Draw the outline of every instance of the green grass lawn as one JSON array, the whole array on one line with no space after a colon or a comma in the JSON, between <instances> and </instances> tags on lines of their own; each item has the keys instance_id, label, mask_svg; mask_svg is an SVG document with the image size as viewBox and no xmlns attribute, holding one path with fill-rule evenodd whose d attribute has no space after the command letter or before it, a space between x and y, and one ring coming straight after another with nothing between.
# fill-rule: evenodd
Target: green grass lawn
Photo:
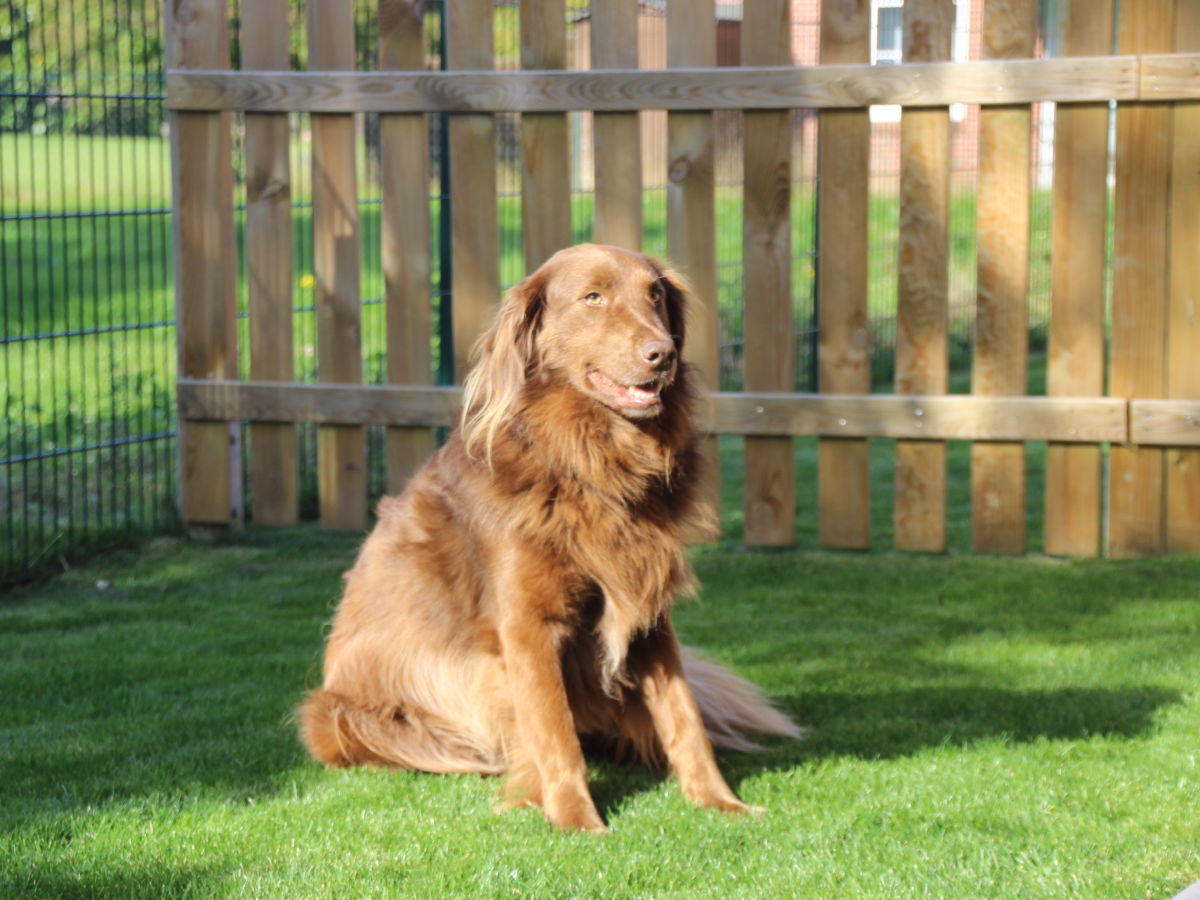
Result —
<instances>
[{"instance_id":1,"label":"green grass lawn","mask_svg":"<svg viewBox=\"0 0 1200 900\"><path fill-rule=\"evenodd\" d=\"M676 612L681 636L757 682L812 732L804 742L771 741L765 754L723 754L721 766L744 799L769 808L762 819L733 819L689 808L672 782L597 759L592 770L593 791L613 833L601 838L556 833L533 810L494 813L498 781L374 770L326 771L304 757L289 716L303 691L318 682L322 636L360 535L316 529L253 530L217 547L165 538L103 556L0 600L0 897L728 897L1167 898L1200 876L1195 813L1200 795L1200 591L1200 558L1123 561L831 553L814 549L814 476L812 442L799 442L799 550L752 553L739 545L739 442L725 440L726 539L694 552L703 595ZM887 536L886 491L877 491L876 535ZM872 475L886 478L890 446L878 442Z\"/></svg>"}]
</instances>

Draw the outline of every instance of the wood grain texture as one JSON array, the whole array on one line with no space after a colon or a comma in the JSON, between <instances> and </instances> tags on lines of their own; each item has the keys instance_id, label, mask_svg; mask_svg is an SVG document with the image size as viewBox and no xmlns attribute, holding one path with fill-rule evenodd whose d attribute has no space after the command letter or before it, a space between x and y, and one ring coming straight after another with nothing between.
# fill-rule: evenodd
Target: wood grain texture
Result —
<instances>
[{"instance_id":1,"label":"wood grain texture","mask_svg":"<svg viewBox=\"0 0 1200 900\"><path fill-rule=\"evenodd\" d=\"M697 369L704 391L719 390L719 330L716 260L714 149L713 114L706 112L671 112L668 117L668 254L672 263L691 286L693 302L684 357ZM716 64L716 26L714 6L706 0L675 0L667 6L667 59L669 67L710 67ZM708 482L704 493L715 508L719 508L719 464L717 442L710 438L704 451L708 464Z\"/></svg>"},{"instance_id":2,"label":"wood grain texture","mask_svg":"<svg viewBox=\"0 0 1200 900\"><path fill-rule=\"evenodd\" d=\"M1200 399L1191 399L1137 399L1130 401L1130 442L1135 444L1186 447L1200 447Z\"/></svg>"},{"instance_id":3,"label":"wood grain texture","mask_svg":"<svg viewBox=\"0 0 1200 900\"><path fill-rule=\"evenodd\" d=\"M945 393L948 387L949 179L950 120L948 108L905 109L901 116L900 205L896 355L896 391L900 393ZM946 445L925 440L896 442L895 453L894 543L898 549L942 553L946 547ZM912 0L903 7L904 58L907 62L949 60L954 26L954 4L948 0Z\"/></svg>"},{"instance_id":4,"label":"wood grain texture","mask_svg":"<svg viewBox=\"0 0 1200 900\"><path fill-rule=\"evenodd\" d=\"M173 232L179 377L216 378L237 377L235 266L236 255L232 197L232 145L228 113L175 112L170 115L171 150L174 203ZM225 422L199 424L181 423L178 450L181 519L187 525L238 525L241 493L238 427ZM169 65L178 68L228 68L228 22L224 3L217 0L176 0L166 6L165 39Z\"/></svg>"},{"instance_id":5,"label":"wood grain texture","mask_svg":"<svg viewBox=\"0 0 1200 900\"><path fill-rule=\"evenodd\" d=\"M1172 111L1172 136L1169 301L1167 397L1200 402L1200 271L1200 101L1176 103ZM1167 547L1171 551L1200 553L1200 449L1174 449L1167 451ZM1181 1L1176 5L1175 50L1181 52L1200 51L1200 3ZM1200 81L1200 67L1192 72L1193 85Z\"/></svg>"},{"instance_id":6,"label":"wood grain texture","mask_svg":"<svg viewBox=\"0 0 1200 900\"><path fill-rule=\"evenodd\" d=\"M1116 398L984 397L969 395L932 395L928 396L749 393L719 393L697 413L702 427L718 434L773 436L875 437L944 440L1050 440L1092 442L1129 440L1128 416L1144 441L1200 445L1200 403L1189 401L1133 401L1133 405ZM256 422L299 422L443 426L454 423L462 391L457 388L387 385L306 384L180 378L178 386L181 417L189 421L240 419Z\"/></svg>"},{"instance_id":7,"label":"wood grain texture","mask_svg":"<svg viewBox=\"0 0 1200 900\"><path fill-rule=\"evenodd\" d=\"M867 110L831 109L821 111L818 129L818 224L819 388L822 392L869 393L870 387L867 294L869 156L870 126ZM870 540L869 454L866 440L823 440L819 447L819 533L822 546L849 549L868 549ZM870 54L870 4L865 0L838 0L823 7L820 34L821 65L867 62Z\"/></svg>"},{"instance_id":8,"label":"wood grain texture","mask_svg":"<svg viewBox=\"0 0 1200 900\"><path fill-rule=\"evenodd\" d=\"M1171 109L1163 104L1129 103L1118 105L1116 129L1116 197L1114 229L1110 387L1112 396L1161 398L1166 392L1171 141ZM1132 447L1114 447L1110 456L1108 553L1117 557L1161 554L1166 546L1165 511L1165 458L1163 450ZM1119 4L1117 35L1119 51L1141 53L1172 49L1175 0L1144 0L1138 4Z\"/></svg>"},{"instance_id":9,"label":"wood grain texture","mask_svg":"<svg viewBox=\"0 0 1200 900\"><path fill-rule=\"evenodd\" d=\"M522 214L525 269L531 273L556 252L571 244L570 198L570 161L568 123L566 113L524 113L521 118L522 142ZM520 0L521 64L524 69L566 69L565 0Z\"/></svg>"},{"instance_id":10,"label":"wood grain texture","mask_svg":"<svg viewBox=\"0 0 1200 900\"><path fill-rule=\"evenodd\" d=\"M467 373L474 344L487 329L500 298L499 237L496 200L497 190L494 118L488 114L464 114L449 117L450 152L452 252L454 363L454 378L460 385ZM448 17L448 63L455 71L493 68L493 6L464 0L446 0L445 13Z\"/></svg>"},{"instance_id":11,"label":"wood grain texture","mask_svg":"<svg viewBox=\"0 0 1200 900\"><path fill-rule=\"evenodd\" d=\"M312 208L318 379L325 382L358 383L362 381L360 269L360 240L357 190L355 121L351 114L322 114L312 116ZM365 432L359 427L327 425L318 430L318 495L321 525L333 528L364 528L367 522L367 474ZM308 30L309 66L322 69L353 68L355 64L353 10L350 0L331 0L309 6Z\"/></svg>"},{"instance_id":12,"label":"wood grain texture","mask_svg":"<svg viewBox=\"0 0 1200 900\"><path fill-rule=\"evenodd\" d=\"M1137 98L1149 101L1162 100L1200 100L1200 53L1195 52L1196 5L1188 0L1177 0L1177 54L1139 54L1139 80Z\"/></svg>"},{"instance_id":13,"label":"wood grain texture","mask_svg":"<svg viewBox=\"0 0 1200 900\"><path fill-rule=\"evenodd\" d=\"M641 153L630 149L641 147L641 129L637 112L596 112L593 117L594 145L594 186L595 208L593 237L595 241L633 249L641 248L643 239L642 176ZM611 2L596 4L592 10L591 41L592 65L594 69L638 69L638 8L636 3Z\"/></svg>"},{"instance_id":14,"label":"wood grain texture","mask_svg":"<svg viewBox=\"0 0 1200 900\"><path fill-rule=\"evenodd\" d=\"M245 246L250 348L250 378L290 382L295 379L292 312L293 298L293 272L289 125L286 113L246 113L244 123L246 210ZM253 521L267 525L293 525L299 520L297 437L294 426L262 423L250 427L250 479ZM286 0L265 0L246 6L241 19L242 64L245 69L286 69L288 65L288 6Z\"/></svg>"},{"instance_id":15,"label":"wood grain texture","mask_svg":"<svg viewBox=\"0 0 1200 900\"><path fill-rule=\"evenodd\" d=\"M312 72L234 73L221 71L167 72L167 104L169 109L329 112L557 112L583 110L618 112L652 109L703 111L722 109L859 108L880 103L920 107L967 103L999 105L1045 101L1092 102L1135 99L1144 95L1153 100L1193 99L1200 95L1195 73L1200 72L1200 53L1182 57L1125 55L1083 59L1001 60L872 66L867 64L767 67L715 68L715 63L673 66L667 70L622 69L601 71L541 72L489 71L468 71L456 64L453 71L416 74ZM687 49L692 58L703 43Z\"/></svg>"},{"instance_id":16,"label":"wood grain texture","mask_svg":"<svg viewBox=\"0 0 1200 900\"><path fill-rule=\"evenodd\" d=\"M1024 395L1027 391L1031 112L1025 105L981 109L977 217L977 291L975 339L971 390L981 396ZM977 552L1022 554L1026 551L1025 450L1023 444L1001 445L976 444L972 449L972 500L973 546ZM1033 55L1036 30L1036 0L988 0L984 8L983 53L993 59L1027 57Z\"/></svg>"},{"instance_id":17,"label":"wood grain texture","mask_svg":"<svg viewBox=\"0 0 1200 900\"><path fill-rule=\"evenodd\" d=\"M431 289L431 231L428 196L430 177L426 115L418 114L384 114L380 116L381 181L381 261L385 283L387 347L386 378L390 384L425 385L433 384ZM423 15L425 0L379 0L379 56L381 69L424 69L425 63ZM389 427L387 431L387 491L396 495L435 449L435 434L432 429L416 427Z\"/></svg>"},{"instance_id":18,"label":"wood grain texture","mask_svg":"<svg viewBox=\"0 0 1200 900\"><path fill-rule=\"evenodd\" d=\"M792 117L790 111L747 111L743 116L743 152L744 156L743 277L745 359L745 384L748 391L792 392L795 386L794 363L794 321L791 284L791 183ZM745 442L745 541L751 546L788 546L794 543L795 493L793 441L781 437L747 438ZM791 62L791 3L787 0L765 0L745 7L742 28L742 62L753 65L779 65Z\"/></svg>"},{"instance_id":19,"label":"wood grain texture","mask_svg":"<svg viewBox=\"0 0 1200 900\"><path fill-rule=\"evenodd\" d=\"M1047 393L1051 395L1100 396L1104 391L1104 312L1109 108L1107 104L1061 105L1056 109L1051 264L1051 316L1047 370ZM1052 443L1046 451L1044 549L1052 555L1099 556L1102 544L1102 461L1100 448ZM1070 0L1060 5L1059 27L1064 55L1089 56L1104 52L1112 45L1114 7L1110 0Z\"/></svg>"}]
</instances>

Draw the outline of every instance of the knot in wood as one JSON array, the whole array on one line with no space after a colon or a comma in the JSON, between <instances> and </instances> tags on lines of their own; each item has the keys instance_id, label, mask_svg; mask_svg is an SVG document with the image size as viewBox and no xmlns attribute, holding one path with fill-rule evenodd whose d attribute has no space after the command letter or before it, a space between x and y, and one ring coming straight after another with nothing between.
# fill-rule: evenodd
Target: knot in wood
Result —
<instances>
[{"instance_id":1,"label":"knot in wood","mask_svg":"<svg viewBox=\"0 0 1200 900\"><path fill-rule=\"evenodd\" d=\"M691 162L685 157L679 157L671 162L668 174L669 180L674 183L680 183L685 180L691 169Z\"/></svg>"}]
</instances>

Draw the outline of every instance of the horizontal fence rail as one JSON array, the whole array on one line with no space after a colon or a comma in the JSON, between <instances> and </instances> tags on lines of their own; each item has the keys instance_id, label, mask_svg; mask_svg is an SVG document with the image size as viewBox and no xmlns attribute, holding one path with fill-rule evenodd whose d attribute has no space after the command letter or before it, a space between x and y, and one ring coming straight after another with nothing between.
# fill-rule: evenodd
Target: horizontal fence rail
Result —
<instances>
[{"instance_id":1,"label":"horizontal fence rail","mask_svg":"<svg viewBox=\"0 0 1200 900\"><path fill-rule=\"evenodd\" d=\"M1166 54L1052 59L990 60L968 63L909 63L893 65L834 65L811 67L684 68L664 70L378 72L247 72L172 70L167 73L167 107L173 110L337 113L342 112L515 112L791 109L854 108L872 105L940 106L958 103L996 105L1050 101L1069 102L1200 99L1200 54Z\"/></svg>"},{"instance_id":2,"label":"horizontal fence rail","mask_svg":"<svg viewBox=\"0 0 1200 900\"><path fill-rule=\"evenodd\" d=\"M701 428L714 434L992 441L1050 441L1068 443L1130 443L1150 445L1200 446L1200 401L1168 400L1130 400L1108 397L994 397L967 395L885 395L781 394L722 392L699 402L696 417ZM448 427L457 424L462 392L460 388L340 384L288 384L248 381L179 379L178 397L181 416L192 421L302 422L336 424Z\"/></svg>"}]
</instances>

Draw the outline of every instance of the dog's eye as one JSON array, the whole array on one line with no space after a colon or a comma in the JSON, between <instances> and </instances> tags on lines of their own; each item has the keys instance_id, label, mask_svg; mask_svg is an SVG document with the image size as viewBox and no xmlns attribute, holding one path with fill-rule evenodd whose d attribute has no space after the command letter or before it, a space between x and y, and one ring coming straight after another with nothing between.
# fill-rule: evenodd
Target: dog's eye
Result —
<instances>
[{"instance_id":1,"label":"dog's eye","mask_svg":"<svg viewBox=\"0 0 1200 900\"><path fill-rule=\"evenodd\" d=\"M602 295L598 292L592 291L585 295L583 299L587 305L595 307L603 306L605 301Z\"/></svg>"}]
</instances>

